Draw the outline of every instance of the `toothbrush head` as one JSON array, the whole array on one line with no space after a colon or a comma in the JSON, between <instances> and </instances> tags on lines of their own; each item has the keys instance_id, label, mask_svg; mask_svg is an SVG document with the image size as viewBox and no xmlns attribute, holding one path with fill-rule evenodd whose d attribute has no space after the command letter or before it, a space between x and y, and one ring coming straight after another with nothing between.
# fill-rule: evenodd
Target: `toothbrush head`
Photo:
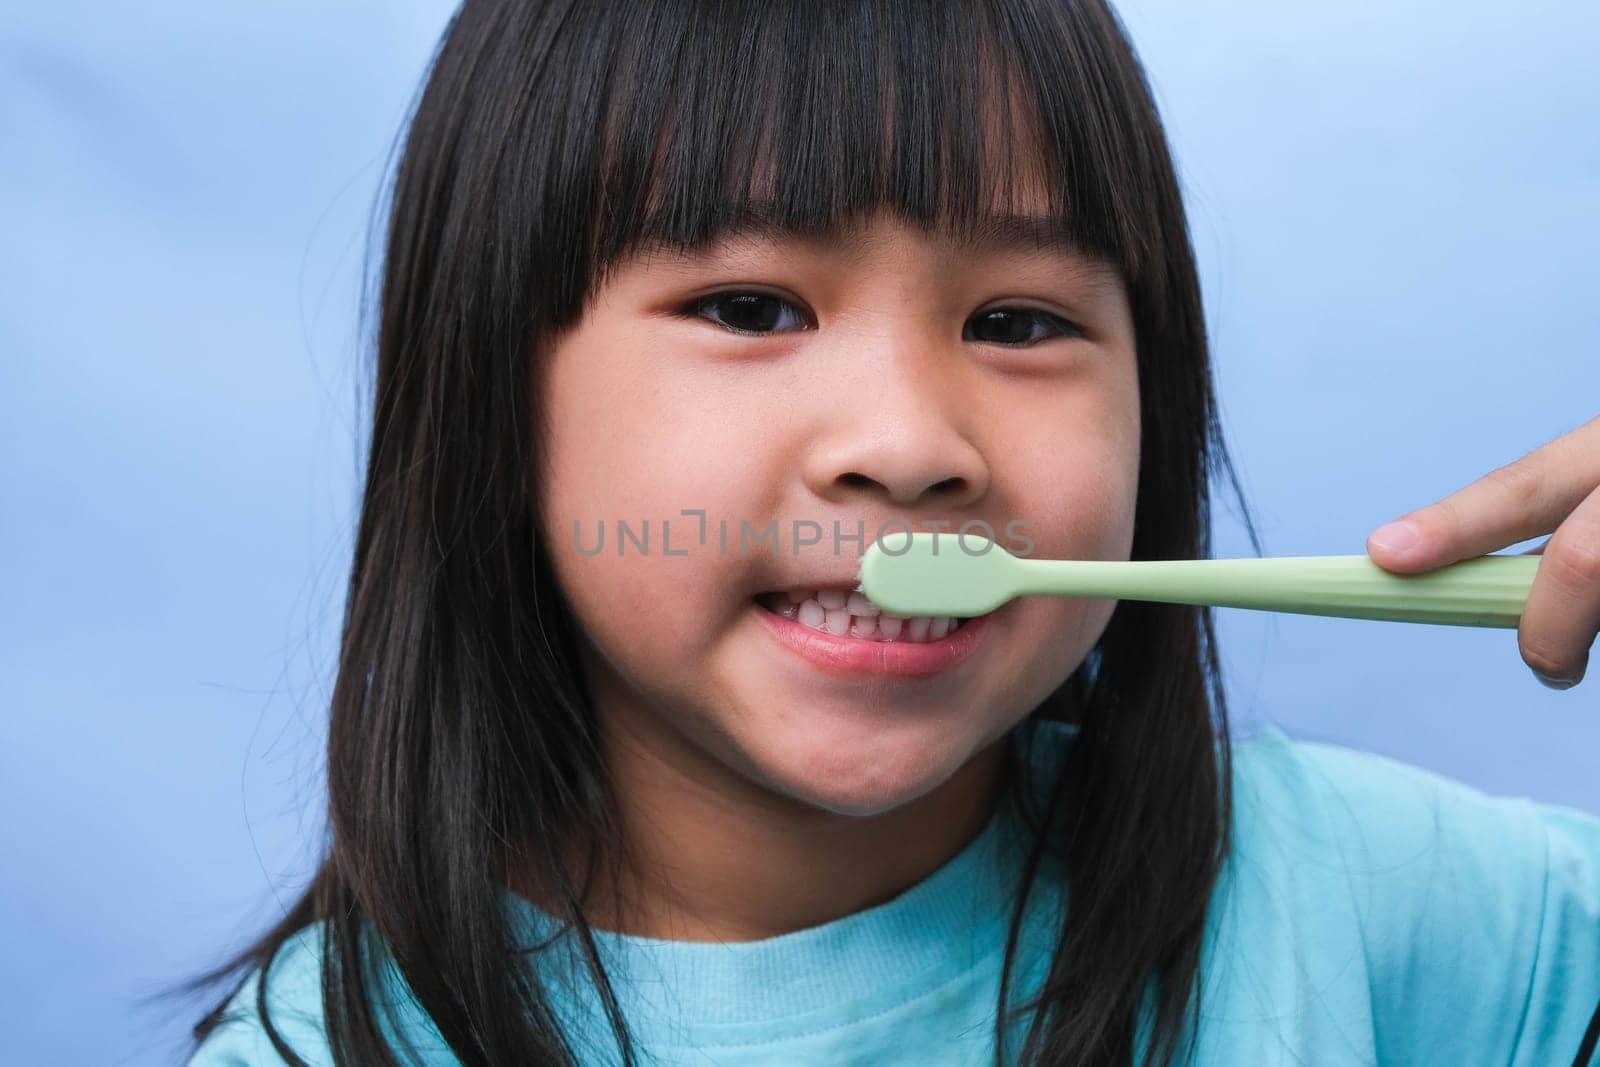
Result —
<instances>
[{"instance_id":1,"label":"toothbrush head","mask_svg":"<svg viewBox=\"0 0 1600 1067\"><path fill-rule=\"evenodd\" d=\"M986 614L1015 597L1017 570L1021 562L999 545L982 536L894 531L874 541L863 554L857 574L859 590L877 607L904 616L945 616L968 618Z\"/></svg>"}]
</instances>

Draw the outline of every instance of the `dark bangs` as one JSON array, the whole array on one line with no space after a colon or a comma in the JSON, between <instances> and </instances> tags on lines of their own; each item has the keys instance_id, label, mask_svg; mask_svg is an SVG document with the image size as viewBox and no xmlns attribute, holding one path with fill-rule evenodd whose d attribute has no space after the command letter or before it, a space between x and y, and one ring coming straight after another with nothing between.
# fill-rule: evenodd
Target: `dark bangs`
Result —
<instances>
[{"instance_id":1,"label":"dark bangs","mask_svg":"<svg viewBox=\"0 0 1600 1067\"><path fill-rule=\"evenodd\" d=\"M969 239L987 222L1017 213L1023 199L1052 226L1022 230L1069 235L1072 248L1113 264L1131 285L1147 267L1162 239L1148 153L1142 146L1146 117L1130 113L1125 66L1101 44L1117 40L1115 26L1080 24L1115 19L1096 5L997 3L862 4L830 0L764 0L760 3L597 4L578 8L560 47L596 50L601 79L549 102L558 136L549 147L554 196L547 198L542 230L551 250L579 258L564 290L550 293L550 326L570 323L612 266L631 252L659 245L687 251L737 230L773 235L835 233L873 210L887 210L908 223Z\"/></svg>"}]
</instances>

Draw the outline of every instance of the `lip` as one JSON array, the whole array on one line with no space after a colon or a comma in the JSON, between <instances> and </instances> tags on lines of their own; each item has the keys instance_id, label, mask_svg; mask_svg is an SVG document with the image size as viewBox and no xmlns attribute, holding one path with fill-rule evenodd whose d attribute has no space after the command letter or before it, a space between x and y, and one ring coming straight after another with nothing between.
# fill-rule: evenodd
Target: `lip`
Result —
<instances>
[{"instance_id":1,"label":"lip","mask_svg":"<svg viewBox=\"0 0 1600 1067\"><path fill-rule=\"evenodd\" d=\"M947 670L972 656L985 642L997 619L1009 610L1017 601L1013 599L994 611L970 619L960 628L933 642L918 643L869 640L825 633L771 612L752 599L750 606L778 643L816 667L835 674L856 676L927 677Z\"/></svg>"}]
</instances>

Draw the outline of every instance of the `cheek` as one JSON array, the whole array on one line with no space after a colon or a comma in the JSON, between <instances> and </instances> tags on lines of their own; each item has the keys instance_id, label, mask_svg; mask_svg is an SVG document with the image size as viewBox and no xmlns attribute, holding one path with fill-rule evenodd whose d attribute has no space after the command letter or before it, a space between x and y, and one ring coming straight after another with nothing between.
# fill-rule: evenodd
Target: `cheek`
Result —
<instances>
[{"instance_id":1,"label":"cheek","mask_svg":"<svg viewBox=\"0 0 1600 1067\"><path fill-rule=\"evenodd\" d=\"M552 373L545 397L550 469L545 490L553 515L560 510L629 517L639 522L648 517L656 526L667 517L700 530L694 516L680 516L683 509L705 509L709 520L741 498L741 488L760 466L762 415L747 402L728 397L725 383L695 367L690 354L634 342L625 336L568 353Z\"/></svg>"},{"instance_id":2,"label":"cheek","mask_svg":"<svg viewBox=\"0 0 1600 1067\"><path fill-rule=\"evenodd\" d=\"M1126 560L1131 549L1138 483L1139 445L1137 409L1125 417L1120 404L1084 403L1064 407L1030 427L1017 426L1015 436L1003 446L1010 461L1004 466L1008 500L1015 501L1017 517L1025 521L1020 531L1034 542L1031 547L1015 537L1002 539L1008 548L1037 558Z\"/></svg>"},{"instance_id":3,"label":"cheek","mask_svg":"<svg viewBox=\"0 0 1600 1067\"><path fill-rule=\"evenodd\" d=\"M707 392L640 373L650 365L647 352L627 361L591 351L585 364L576 352L551 375L547 386L545 475L540 491L543 524L558 577L585 629L610 653L636 659L643 670L671 662L678 669L705 651L724 619L715 617L738 562L738 522L757 486L759 441L724 411L711 410ZM720 553L718 519L728 519L728 553Z\"/></svg>"}]
</instances>

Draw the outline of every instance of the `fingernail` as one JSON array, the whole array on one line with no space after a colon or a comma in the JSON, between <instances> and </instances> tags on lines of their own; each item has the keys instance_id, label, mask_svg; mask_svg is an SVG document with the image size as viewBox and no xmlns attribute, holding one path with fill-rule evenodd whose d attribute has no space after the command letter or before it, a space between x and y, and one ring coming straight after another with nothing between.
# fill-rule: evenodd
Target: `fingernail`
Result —
<instances>
[{"instance_id":1,"label":"fingernail","mask_svg":"<svg viewBox=\"0 0 1600 1067\"><path fill-rule=\"evenodd\" d=\"M1388 524L1380 528L1371 535L1369 541L1389 551L1398 552L1408 551L1420 541L1420 533L1416 525L1408 520L1400 520Z\"/></svg>"},{"instance_id":2,"label":"fingernail","mask_svg":"<svg viewBox=\"0 0 1600 1067\"><path fill-rule=\"evenodd\" d=\"M1560 691L1572 688L1577 684L1578 679L1565 679L1553 678L1535 670L1534 673L1541 683L1551 689Z\"/></svg>"}]
</instances>

